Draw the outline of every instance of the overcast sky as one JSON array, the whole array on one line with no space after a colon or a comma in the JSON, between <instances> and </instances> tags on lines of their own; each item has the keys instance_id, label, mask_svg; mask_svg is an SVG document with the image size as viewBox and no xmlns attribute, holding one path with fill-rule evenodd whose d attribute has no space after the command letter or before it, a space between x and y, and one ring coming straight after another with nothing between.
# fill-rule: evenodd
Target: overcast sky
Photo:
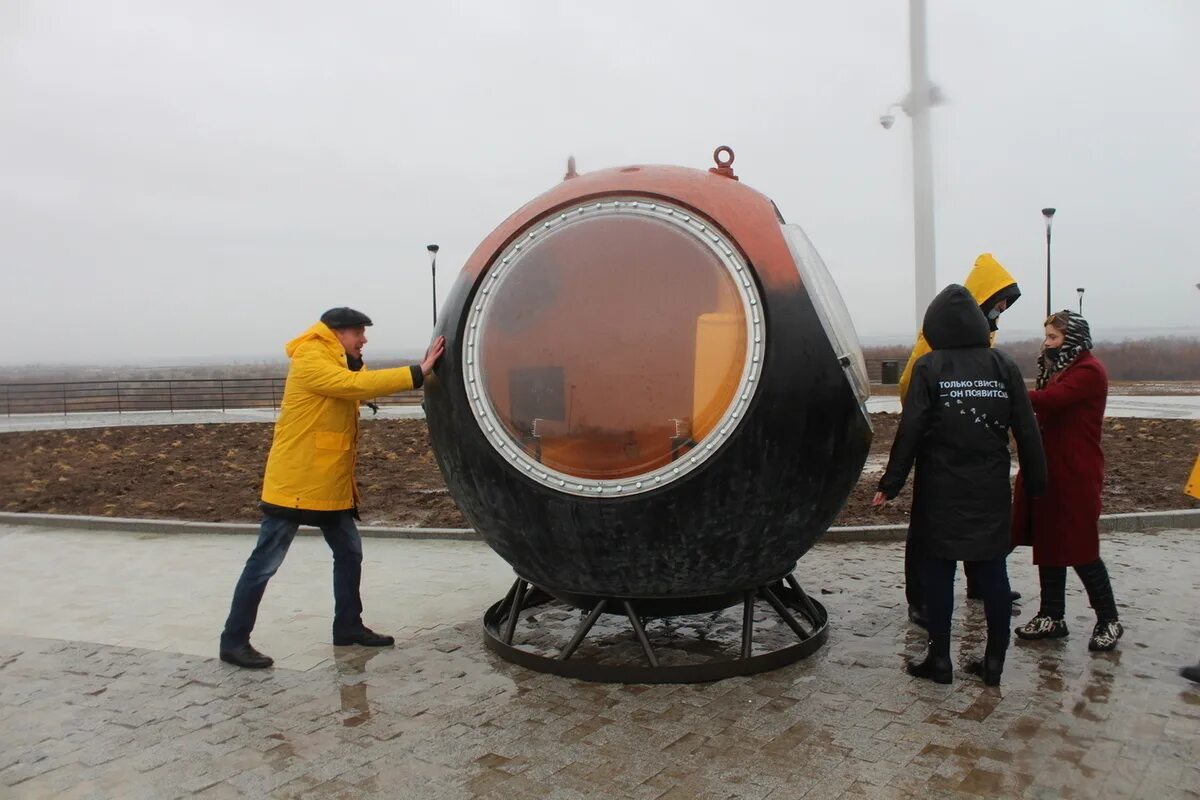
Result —
<instances>
[{"instance_id":1,"label":"overcast sky","mask_svg":"<svg viewBox=\"0 0 1200 800\"><path fill-rule=\"evenodd\" d=\"M439 242L439 289L445 291L476 244L513 210L559 181L570 153L583 171L641 162L708 168L715 145L733 146L740 179L774 199L788 220L803 225L838 282L862 337L907 339L914 325L910 127L903 115L885 132L877 119L908 87L908 4L899 0L755 2L288 2L3 0L0 4L0 262L3 281L0 364L100 361L159 365L194 357L249 359L280 354L282 344L332 305L352 305L375 317L369 354L423 348L431 325L427 243ZM1075 286L1086 286L1085 311L1095 331L1200 328L1200 50L1200 4L1187 0L969 3L929 0L930 73L950 102L933 110L938 284L961 281L978 253L990 251L1016 275L1026 295L1002 321L1004 337L1036 336L1044 307L1045 239L1040 207L1058 206L1054 232L1055 307L1076 303Z\"/></svg>"}]
</instances>

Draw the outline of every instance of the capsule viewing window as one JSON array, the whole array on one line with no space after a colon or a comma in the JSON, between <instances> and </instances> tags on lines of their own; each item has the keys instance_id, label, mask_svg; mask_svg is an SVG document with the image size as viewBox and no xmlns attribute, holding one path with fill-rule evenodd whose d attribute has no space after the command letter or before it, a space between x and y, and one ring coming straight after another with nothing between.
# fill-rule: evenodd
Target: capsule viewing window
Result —
<instances>
[{"instance_id":1,"label":"capsule viewing window","mask_svg":"<svg viewBox=\"0 0 1200 800\"><path fill-rule=\"evenodd\" d=\"M684 209L648 199L620 198L582 204L537 221L499 255L484 274L469 312L463 357L468 391L475 416L493 446L528 477L558 490L586 496L654 490L698 467L735 430L756 386L763 345L761 306L755 282L739 253L707 222Z\"/></svg>"},{"instance_id":2,"label":"capsule viewing window","mask_svg":"<svg viewBox=\"0 0 1200 800\"><path fill-rule=\"evenodd\" d=\"M796 224L784 224L782 230L797 269L813 303L824 330L839 360L845 360L844 370L865 418L870 422L865 405L870 393L870 388L864 356L849 312L830 272L804 231Z\"/></svg>"}]
</instances>

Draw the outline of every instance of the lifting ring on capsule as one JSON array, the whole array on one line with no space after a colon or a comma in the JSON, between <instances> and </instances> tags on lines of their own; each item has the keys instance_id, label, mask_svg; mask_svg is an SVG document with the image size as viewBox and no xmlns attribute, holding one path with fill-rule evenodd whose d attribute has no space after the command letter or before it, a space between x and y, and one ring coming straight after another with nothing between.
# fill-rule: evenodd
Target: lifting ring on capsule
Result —
<instances>
[{"instance_id":1,"label":"lifting ring on capsule","mask_svg":"<svg viewBox=\"0 0 1200 800\"><path fill-rule=\"evenodd\" d=\"M738 180L737 176L734 173L732 167L735 157L734 152L731 147L723 145L716 148L713 153L713 158L716 165L708 171L712 173Z\"/></svg>"}]
</instances>

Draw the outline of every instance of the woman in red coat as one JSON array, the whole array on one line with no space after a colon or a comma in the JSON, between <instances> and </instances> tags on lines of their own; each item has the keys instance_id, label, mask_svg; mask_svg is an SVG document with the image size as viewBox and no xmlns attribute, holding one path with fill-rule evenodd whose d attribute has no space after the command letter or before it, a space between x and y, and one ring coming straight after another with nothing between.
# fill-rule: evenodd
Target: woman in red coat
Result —
<instances>
[{"instance_id":1,"label":"woman in red coat","mask_svg":"<svg viewBox=\"0 0 1200 800\"><path fill-rule=\"evenodd\" d=\"M1020 639L1060 638L1069 635L1064 618L1066 567L1073 567L1084 585L1098 619L1088 646L1092 650L1113 650L1122 634L1108 573L1100 557L1098 528L1105 459L1100 440L1108 387L1107 374L1101 362L1092 355L1089 325L1082 317L1064 309L1047 319L1036 387L1029 395L1041 429L1048 470L1047 491L1039 498L1026 498L1022 475L1018 474L1013 513L1013 545L1033 545L1033 563L1038 566L1041 586L1041 607L1037 615L1014 631Z\"/></svg>"}]
</instances>

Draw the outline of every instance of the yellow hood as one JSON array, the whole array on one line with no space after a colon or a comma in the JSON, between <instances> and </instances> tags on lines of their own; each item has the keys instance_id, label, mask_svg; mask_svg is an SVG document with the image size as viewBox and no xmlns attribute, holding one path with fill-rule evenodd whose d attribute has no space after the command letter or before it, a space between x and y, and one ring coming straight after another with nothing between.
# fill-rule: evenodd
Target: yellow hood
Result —
<instances>
[{"instance_id":1,"label":"yellow hood","mask_svg":"<svg viewBox=\"0 0 1200 800\"><path fill-rule=\"evenodd\" d=\"M1000 299L1005 299L1010 307L1021 295L1014 277L989 253L982 253L976 260L972 269L963 284L986 314L990 311ZM931 350L924 336L924 331L919 331L917 340L899 380L899 396L903 405L911 377L912 370L917 360ZM989 320L994 340L995 320Z\"/></svg>"},{"instance_id":2,"label":"yellow hood","mask_svg":"<svg viewBox=\"0 0 1200 800\"><path fill-rule=\"evenodd\" d=\"M294 357L299 347L309 341L318 341L324 344L337 356L344 355L345 351L333 331L324 323L319 321L285 344L285 352L289 359Z\"/></svg>"},{"instance_id":3,"label":"yellow hood","mask_svg":"<svg viewBox=\"0 0 1200 800\"><path fill-rule=\"evenodd\" d=\"M984 253L977 258L972 269L963 284L981 307L998 294L1007 289L1013 289L1010 293L1019 297L1019 291L1015 291L1017 283L1010 273L989 253ZM1009 297L1009 306L1015 301L1016 297Z\"/></svg>"}]
</instances>

